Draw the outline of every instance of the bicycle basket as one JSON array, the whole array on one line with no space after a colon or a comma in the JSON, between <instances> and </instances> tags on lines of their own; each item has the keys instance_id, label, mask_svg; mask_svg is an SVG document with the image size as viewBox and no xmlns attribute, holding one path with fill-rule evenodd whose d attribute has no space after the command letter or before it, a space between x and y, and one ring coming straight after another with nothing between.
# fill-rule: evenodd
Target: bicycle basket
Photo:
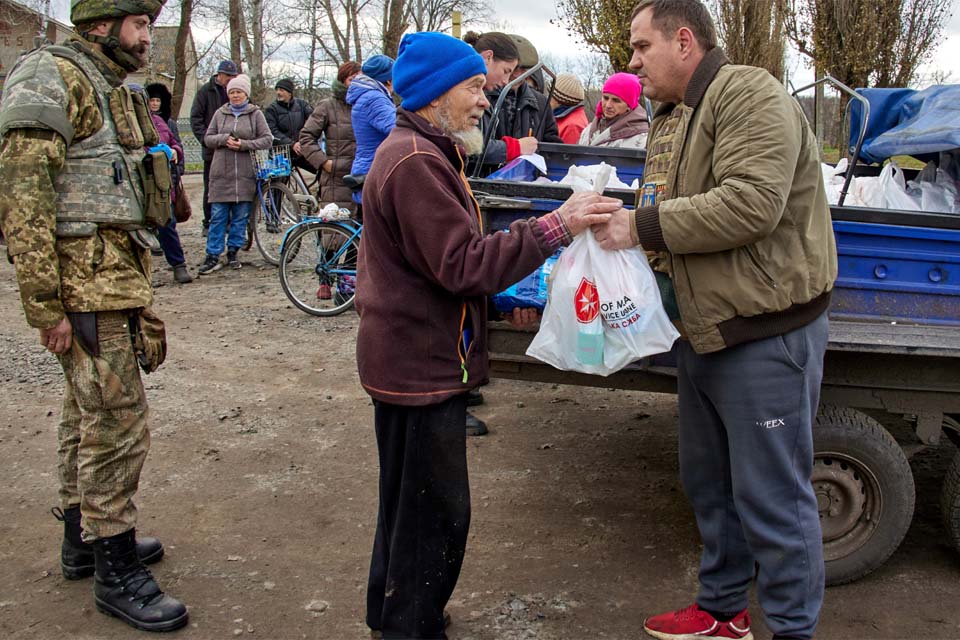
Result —
<instances>
[{"instance_id":1,"label":"bicycle basket","mask_svg":"<svg viewBox=\"0 0 960 640\"><path fill-rule=\"evenodd\" d=\"M251 150L250 153L253 159L254 166L257 179L262 180L267 180L273 178L286 177L291 175L291 170L290 149L289 145L279 145L270 149L256 150Z\"/></svg>"}]
</instances>

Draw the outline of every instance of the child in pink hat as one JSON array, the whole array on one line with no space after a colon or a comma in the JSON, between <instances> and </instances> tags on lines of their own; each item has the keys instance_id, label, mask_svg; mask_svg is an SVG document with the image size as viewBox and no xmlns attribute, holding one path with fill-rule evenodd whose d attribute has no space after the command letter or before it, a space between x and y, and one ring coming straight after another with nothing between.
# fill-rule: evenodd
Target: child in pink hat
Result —
<instances>
[{"instance_id":1,"label":"child in pink hat","mask_svg":"<svg viewBox=\"0 0 960 640\"><path fill-rule=\"evenodd\" d=\"M580 144L632 148L644 148L649 127L646 111L640 101L642 93L642 86L637 76L622 72L611 75L603 85L601 99L596 108L596 117L589 127L585 129L580 139Z\"/></svg>"}]
</instances>

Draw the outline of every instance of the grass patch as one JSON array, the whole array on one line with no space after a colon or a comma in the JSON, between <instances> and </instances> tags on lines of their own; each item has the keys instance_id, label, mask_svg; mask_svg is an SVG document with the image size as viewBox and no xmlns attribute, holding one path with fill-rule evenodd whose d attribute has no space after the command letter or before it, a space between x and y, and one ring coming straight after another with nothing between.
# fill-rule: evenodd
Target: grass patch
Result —
<instances>
[{"instance_id":1,"label":"grass patch","mask_svg":"<svg viewBox=\"0 0 960 640\"><path fill-rule=\"evenodd\" d=\"M823 145L821 157L823 162L834 165L837 164L842 156L840 148L828 145ZM892 157L899 167L907 169L922 169L926 164L910 156L902 155Z\"/></svg>"}]
</instances>

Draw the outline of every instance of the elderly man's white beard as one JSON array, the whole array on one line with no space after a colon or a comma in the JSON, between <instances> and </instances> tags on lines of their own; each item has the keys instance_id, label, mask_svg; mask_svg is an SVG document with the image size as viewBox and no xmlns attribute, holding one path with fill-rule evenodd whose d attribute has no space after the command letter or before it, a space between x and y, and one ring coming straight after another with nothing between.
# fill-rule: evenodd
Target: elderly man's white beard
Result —
<instances>
[{"instance_id":1,"label":"elderly man's white beard","mask_svg":"<svg viewBox=\"0 0 960 640\"><path fill-rule=\"evenodd\" d=\"M478 155L483 149L483 138L481 130L477 127L471 126L464 130L455 130L449 112L448 105L444 103L439 106L437 114L441 130L463 146L468 155Z\"/></svg>"}]
</instances>

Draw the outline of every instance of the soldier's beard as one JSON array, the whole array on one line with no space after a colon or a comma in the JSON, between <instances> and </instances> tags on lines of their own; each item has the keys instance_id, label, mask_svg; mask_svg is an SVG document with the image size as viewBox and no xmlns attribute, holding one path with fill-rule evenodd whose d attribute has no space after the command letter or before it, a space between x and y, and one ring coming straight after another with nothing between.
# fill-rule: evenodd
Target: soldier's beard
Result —
<instances>
[{"instance_id":1,"label":"soldier's beard","mask_svg":"<svg viewBox=\"0 0 960 640\"><path fill-rule=\"evenodd\" d=\"M142 43L138 42L131 45L121 45L115 52L117 62L126 69L130 71L135 71L145 66L148 62L148 47Z\"/></svg>"}]
</instances>

